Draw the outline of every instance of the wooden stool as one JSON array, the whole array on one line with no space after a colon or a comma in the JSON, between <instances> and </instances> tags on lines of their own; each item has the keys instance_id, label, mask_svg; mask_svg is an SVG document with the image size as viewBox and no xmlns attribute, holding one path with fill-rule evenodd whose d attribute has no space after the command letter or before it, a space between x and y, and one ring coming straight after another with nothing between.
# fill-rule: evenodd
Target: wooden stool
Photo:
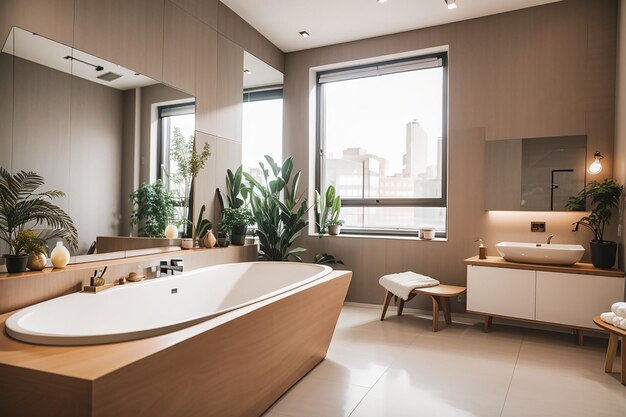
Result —
<instances>
[{"instance_id":1,"label":"wooden stool","mask_svg":"<svg viewBox=\"0 0 626 417\"><path fill-rule=\"evenodd\" d=\"M438 318L440 305L443 312L446 324L451 324L450 302L450 298L462 294L466 292L466 287L446 285L441 284L433 287L417 288L412 290L406 302L410 300L419 294L429 295L432 300L432 311L433 317L432 328L433 332L438 332ZM391 298L395 295L387 290L384 301L383 310L381 316L381 322L385 317ZM400 299L398 306L397 315L401 316L404 306L405 300Z\"/></svg>"},{"instance_id":2,"label":"wooden stool","mask_svg":"<svg viewBox=\"0 0 626 417\"><path fill-rule=\"evenodd\" d=\"M624 385L626 385L626 330L620 328L607 323L601 320L600 316L595 316L593 319L594 323L601 328L609 332L609 341L605 361L605 373L612 373L613 364L619 340L621 336L622 345L621 356L621 375L620 382Z\"/></svg>"}]
</instances>

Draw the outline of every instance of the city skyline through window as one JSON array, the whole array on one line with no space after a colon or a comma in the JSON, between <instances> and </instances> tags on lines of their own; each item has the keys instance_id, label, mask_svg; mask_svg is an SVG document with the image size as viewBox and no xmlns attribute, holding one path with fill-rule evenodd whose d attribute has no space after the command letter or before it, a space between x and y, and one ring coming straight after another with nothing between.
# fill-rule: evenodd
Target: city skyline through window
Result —
<instances>
[{"instance_id":1,"label":"city skyline through window","mask_svg":"<svg viewBox=\"0 0 626 417\"><path fill-rule=\"evenodd\" d=\"M378 74L360 78L339 77L339 79L321 83L320 146L322 157L321 184L323 189L332 184L345 202L342 213L348 229L409 231L428 226L444 233L446 228L445 177L446 140L444 99L446 72L442 64L425 68ZM378 64L375 69L386 68L388 64Z\"/></svg>"}]
</instances>

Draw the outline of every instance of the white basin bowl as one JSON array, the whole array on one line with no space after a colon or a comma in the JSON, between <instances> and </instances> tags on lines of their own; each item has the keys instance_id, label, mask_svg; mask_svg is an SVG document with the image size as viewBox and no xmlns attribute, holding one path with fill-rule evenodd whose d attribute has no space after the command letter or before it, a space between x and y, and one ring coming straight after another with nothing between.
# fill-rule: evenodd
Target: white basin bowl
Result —
<instances>
[{"instance_id":1,"label":"white basin bowl","mask_svg":"<svg viewBox=\"0 0 626 417\"><path fill-rule=\"evenodd\" d=\"M496 248L500 255L507 261L528 263L541 264L570 265L579 262L585 253L585 249L581 245L571 244L556 244L513 242L501 242L496 244Z\"/></svg>"}]
</instances>

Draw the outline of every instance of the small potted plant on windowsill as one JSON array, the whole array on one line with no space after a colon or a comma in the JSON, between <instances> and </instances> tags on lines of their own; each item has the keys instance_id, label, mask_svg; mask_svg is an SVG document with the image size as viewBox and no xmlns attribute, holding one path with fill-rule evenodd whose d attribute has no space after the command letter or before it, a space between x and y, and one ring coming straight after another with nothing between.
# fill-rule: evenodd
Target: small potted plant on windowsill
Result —
<instances>
[{"instance_id":1,"label":"small potted plant on windowsill","mask_svg":"<svg viewBox=\"0 0 626 417\"><path fill-rule=\"evenodd\" d=\"M337 194L333 185L329 185L323 196L316 189L314 196L314 202L315 212L317 219L318 232L320 239L327 232L331 235L339 235L344 221L339 219L341 208L341 197Z\"/></svg>"},{"instance_id":2,"label":"small potted plant on windowsill","mask_svg":"<svg viewBox=\"0 0 626 417\"><path fill-rule=\"evenodd\" d=\"M222 221L219 227L224 231L228 231L230 234L230 240L233 245L244 245L248 226L254 224L254 218L250 210L244 207L239 207L237 208L226 208L224 209Z\"/></svg>"},{"instance_id":3,"label":"small potted plant on windowsill","mask_svg":"<svg viewBox=\"0 0 626 417\"><path fill-rule=\"evenodd\" d=\"M335 236L340 234L341 232L341 227L343 226L344 222L343 220L337 220L328 224L328 231L329 235Z\"/></svg>"},{"instance_id":4,"label":"small potted plant on windowsill","mask_svg":"<svg viewBox=\"0 0 626 417\"><path fill-rule=\"evenodd\" d=\"M578 231L579 226L584 226L593 232L594 238L590 243L592 259L592 263L595 267L602 268L611 268L615 264L617 247L617 242L613 241L604 240L605 227L609 223L612 216L612 211L619 207L620 198L623 190L623 186L619 184L613 179L605 179L603 182L591 181L586 189L584 189L576 196L571 198L566 207L577 204L580 206L580 199L585 200L589 199L592 207L591 213L574 223L575 227L573 231Z\"/></svg>"}]
</instances>

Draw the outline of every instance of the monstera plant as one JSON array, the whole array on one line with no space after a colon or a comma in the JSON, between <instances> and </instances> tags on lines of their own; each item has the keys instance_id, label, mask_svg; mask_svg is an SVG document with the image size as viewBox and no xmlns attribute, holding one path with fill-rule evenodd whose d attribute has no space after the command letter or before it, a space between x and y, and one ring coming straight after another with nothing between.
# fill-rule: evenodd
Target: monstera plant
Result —
<instances>
[{"instance_id":1,"label":"monstera plant","mask_svg":"<svg viewBox=\"0 0 626 417\"><path fill-rule=\"evenodd\" d=\"M20 171L13 175L5 169L0 167L0 239L8 244L9 253L3 256L7 259L7 268L19 273L25 269L27 254L23 252L24 243L21 237L23 231L40 226L44 226L45 230L39 235L49 239L58 237L64 239L71 248L76 249L78 242L78 234L71 218L64 210L52 203L52 200L65 196L62 191L54 190L38 192L39 187L43 186L45 182L43 177L33 172ZM18 264L21 271L13 269Z\"/></svg>"}]
</instances>

